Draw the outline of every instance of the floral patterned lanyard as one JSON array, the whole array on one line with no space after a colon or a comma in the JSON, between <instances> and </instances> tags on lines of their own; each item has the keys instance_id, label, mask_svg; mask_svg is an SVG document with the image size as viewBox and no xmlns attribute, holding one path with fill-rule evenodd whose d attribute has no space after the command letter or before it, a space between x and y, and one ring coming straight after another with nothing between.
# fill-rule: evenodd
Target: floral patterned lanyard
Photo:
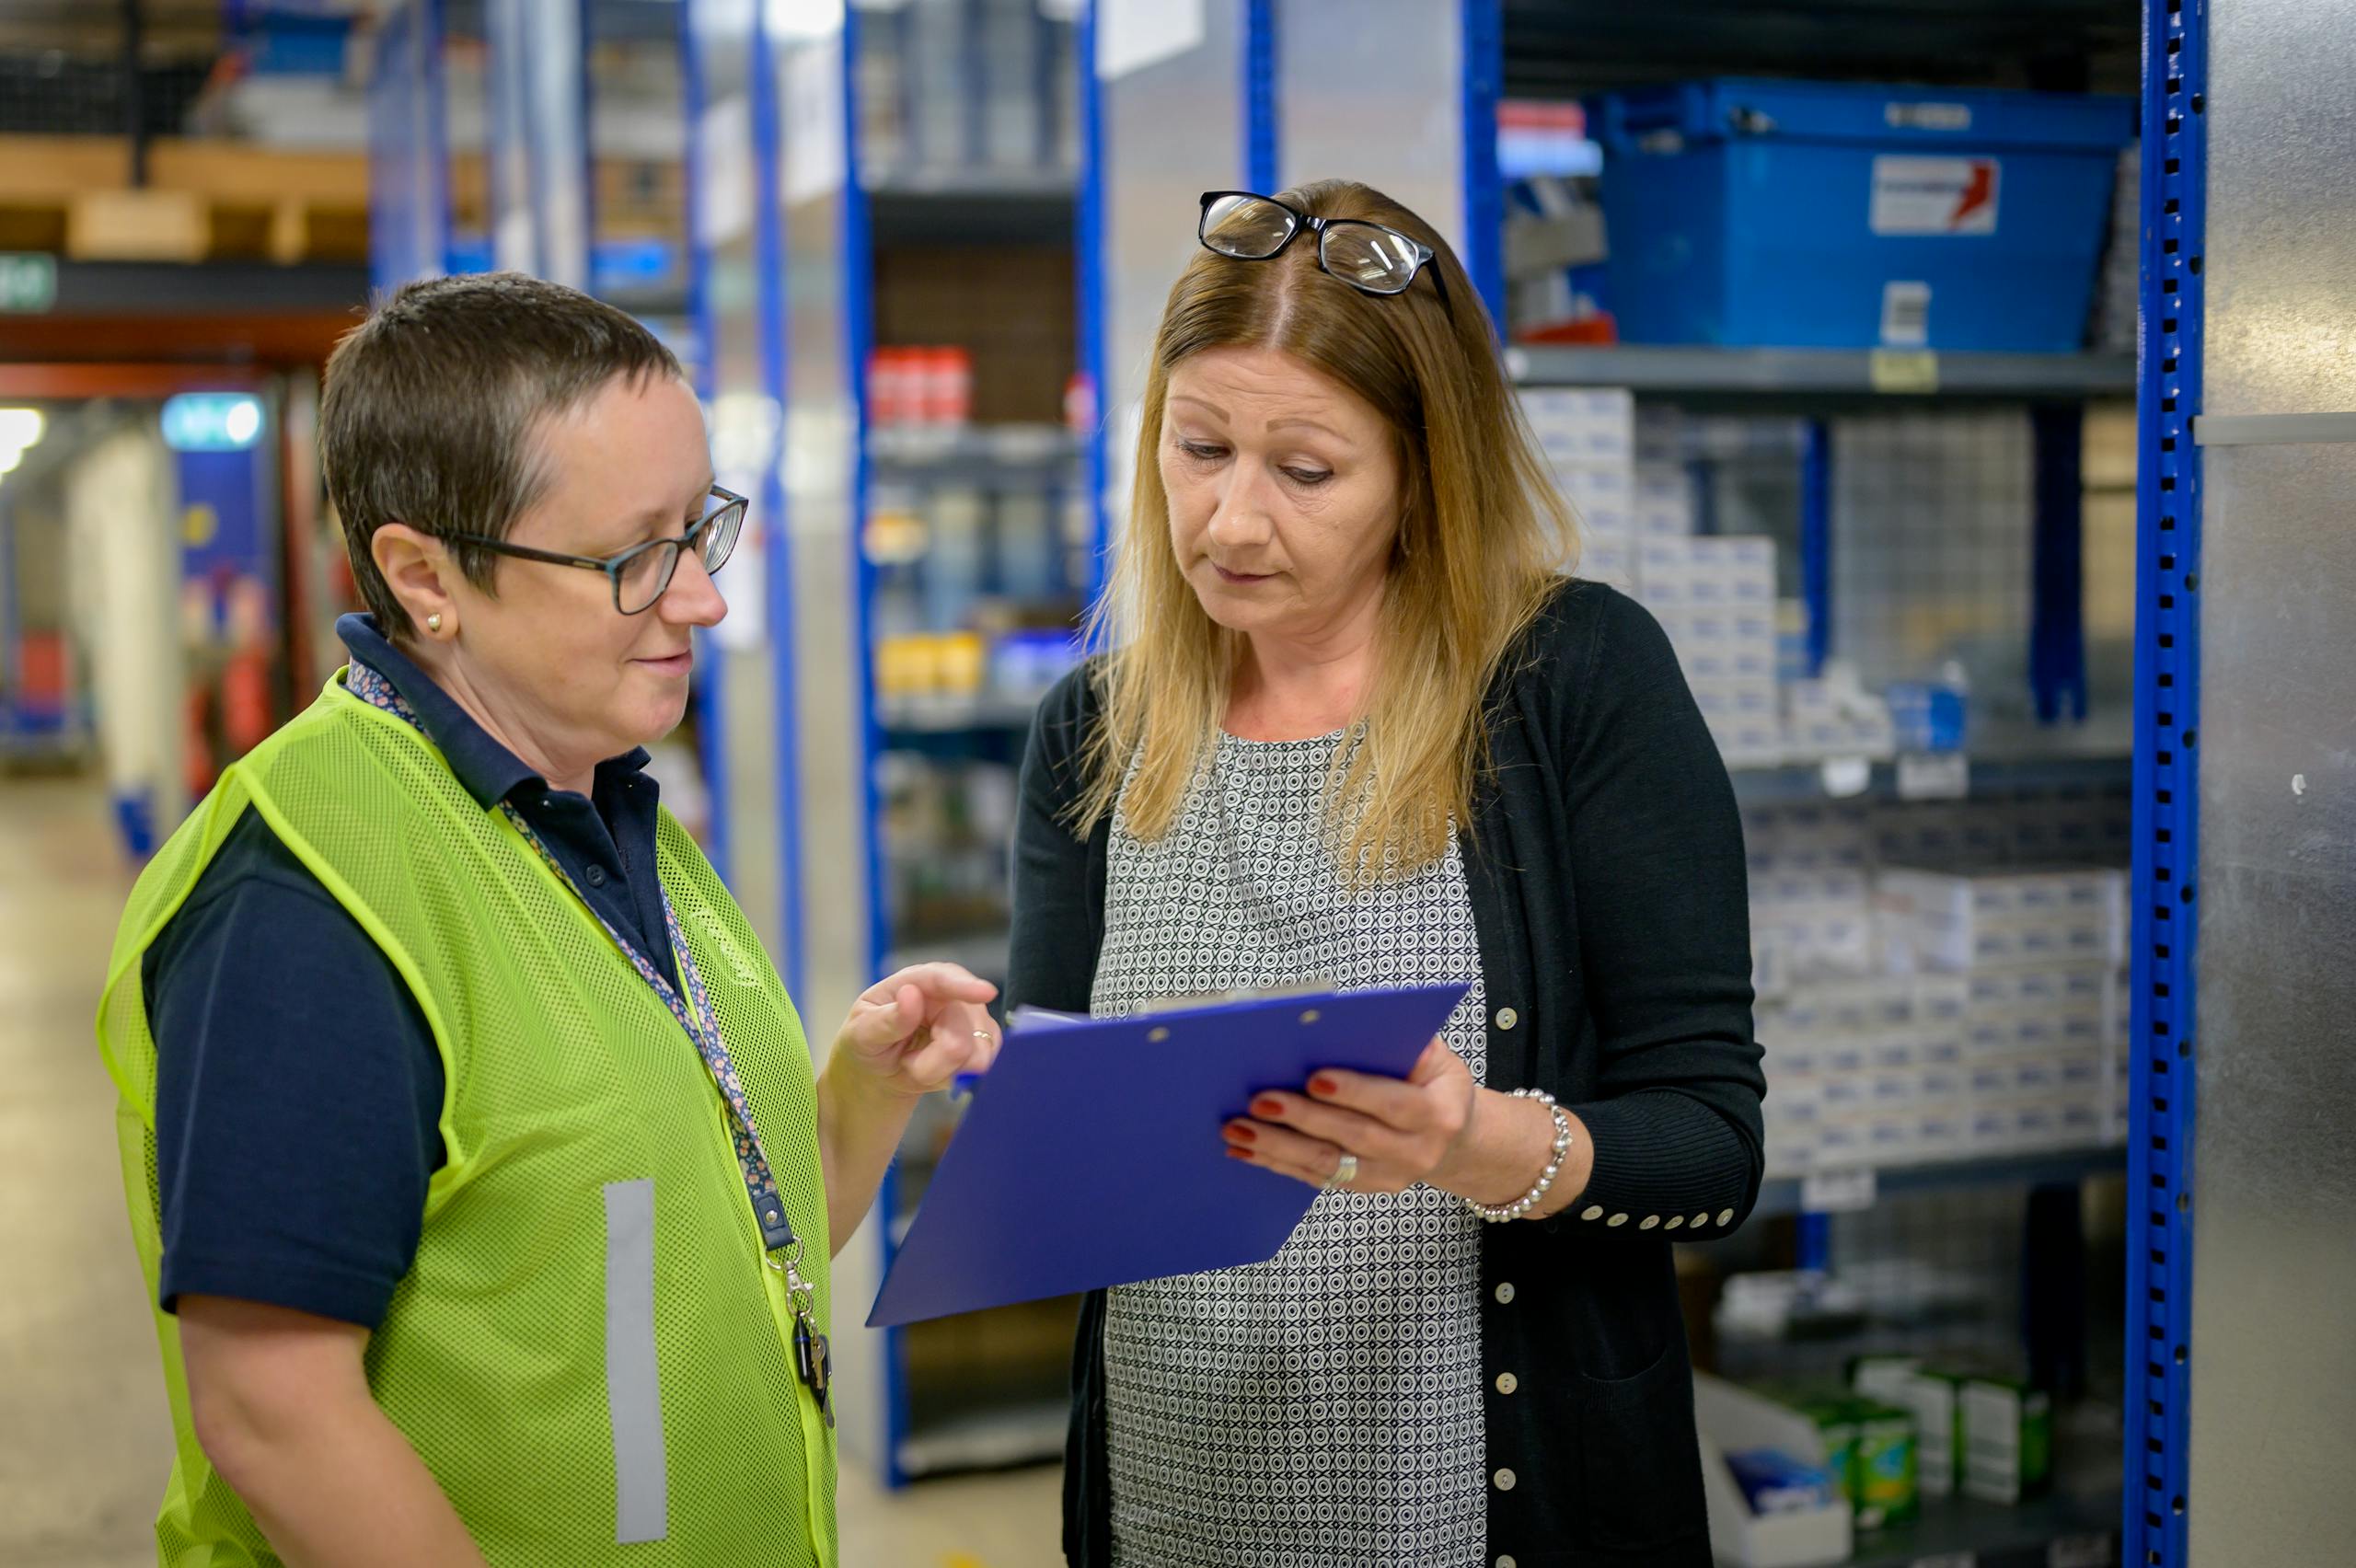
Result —
<instances>
[{"instance_id":1,"label":"floral patterned lanyard","mask_svg":"<svg viewBox=\"0 0 2356 1568\"><path fill-rule=\"evenodd\" d=\"M542 838L511 802L502 801L500 810L556 877L593 917L691 1039L726 1104L736 1154L770 1266L785 1274L794 1319L798 1370L832 1425L828 1391L831 1355L826 1339L816 1331L814 1289L800 1274L803 1246L793 1230L766 1154L753 1111L724 1042L714 1009L666 889L657 881L666 927L687 995L683 996L643 952L587 903ZM345 684L352 695L424 732L421 718L382 674L355 661L350 665Z\"/></svg>"}]
</instances>

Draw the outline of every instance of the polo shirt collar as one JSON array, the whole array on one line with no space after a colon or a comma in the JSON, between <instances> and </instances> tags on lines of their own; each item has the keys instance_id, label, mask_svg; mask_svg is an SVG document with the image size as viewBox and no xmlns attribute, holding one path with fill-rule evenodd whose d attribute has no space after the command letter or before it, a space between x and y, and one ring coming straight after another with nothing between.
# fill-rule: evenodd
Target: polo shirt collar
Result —
<instances>
[{"instance_id":1,"label":"polo shirt collar","mask_svg":"<svg viewBox=\"0 0 2356 1568\"><path fill-rule=\"evenodd\" d=\"M425 734L439 749L460 783L485 811L527 787L545 791L548 781L489 732L381 630L372 615L346 614L336 622L336 632L353 660L380 674L417 714ZM642 746L597 765L599 784L644 770L650 755Z\"/></svg>"}]
</instances>

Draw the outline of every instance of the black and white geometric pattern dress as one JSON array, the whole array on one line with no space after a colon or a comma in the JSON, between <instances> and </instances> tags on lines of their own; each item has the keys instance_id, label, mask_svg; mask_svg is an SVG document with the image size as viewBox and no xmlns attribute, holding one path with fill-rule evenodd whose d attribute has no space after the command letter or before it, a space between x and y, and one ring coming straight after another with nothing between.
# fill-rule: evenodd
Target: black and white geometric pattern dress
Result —
<instances>
[{"instance_id":1,"label":"black and white geometric pattern dress","mask_svg":"<svg viewBox=\"0 0 2356 1568\"><path fill-rule=\"evenodd\" d=\"M1485 1562L1485 1463L1478 1297L1479 1222L1458 1199L1423 1186L1397 1195L1323 1193L1284 1250L1269 1262L1113 1290L1104 1341L1114 1562L1138 1568L1472 1568ZM1115 823L1111 837L1103 941L1091 1005L1097 1016L1122 1016L1156 998L1322 982L1348 989L1417 983L1472 982L1444 1035L1479 1079L1485 1074L1485 1008L1475 929L1459 847L1409 881L1347 890L1321 840L1325 778L1337 738L1264 744L1222 737L1215 763L1164 839L1141 844Z\"/></svg>"}]
</instances>

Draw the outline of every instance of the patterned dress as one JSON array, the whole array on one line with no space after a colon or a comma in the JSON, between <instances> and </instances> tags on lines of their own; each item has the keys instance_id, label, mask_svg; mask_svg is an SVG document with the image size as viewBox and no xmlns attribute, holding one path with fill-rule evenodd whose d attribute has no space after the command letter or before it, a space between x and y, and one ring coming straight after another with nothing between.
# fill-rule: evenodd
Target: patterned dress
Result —
<instances>
[{"instance_id":1,"label":"patterned dress","mask_svg":"<svg viewBox=\"0 0 2356 1568\"><path fill-rule=\"evenodd\" d=\"M1114 1562L1147 1568L1471 1568L1485 1562L1485 1442L1480 1393L1479 1223L1458 1199L1422 1186L1401 1195L1322 1193L1285 1249L1267 1263L1127 1286L1111 1292L1104 1344ZM1338 738L1260 744L1226 736L1172 831L1154 844L1134 839L1116 818L1110 847L1104 933L1091 1009L1115 1017L1158 998L1322 982L1343 988L1468 981L1474 986L1444 1032L1478 1080L1485 1070L1485 1012L1476 935L1459 847L1414 878L1356 890L1345 885L1321 836L1325 779Z\"/></svg>"}]
</instances>

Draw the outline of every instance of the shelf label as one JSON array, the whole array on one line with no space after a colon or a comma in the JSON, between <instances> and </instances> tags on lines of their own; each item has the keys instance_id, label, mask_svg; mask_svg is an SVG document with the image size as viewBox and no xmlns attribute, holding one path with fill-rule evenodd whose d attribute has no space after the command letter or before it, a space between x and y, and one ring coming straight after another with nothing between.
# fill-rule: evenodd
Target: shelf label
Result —
<instances>
[{"instance_id":1,"label":"shelf label","mask_svg":"<svg viewBox=\"0 0 2356 1568\"><path fill-rule=\"evenodd\" d=\"M1817 1172L1804 1178L1799 1206L1806 1213L1834 1213L1861 1211L1874 1206L1877 1193L1877 1171L1870 1168Z\"/></svg>"},{"instance_id":2,"label":"shelf label","mask_svg":"<svg viewBox=\"0 0 2356 1568\"><path fill-rule=\"evenodd\" d=\"M1939 388L1938 355L1934 351L1912 349L1876 349L1868 352L1869 382L1876 393L1923 395L1935 394Z\"/></svg>"},{"instance_id":3,"label":"shelf label","mask_svg":"<svg viewBox=\"0 0 2356 1568\"><path fill-rule=\"evenodd\" d=\"M1869 228L1876 236L1985 236L1997 234L2001 184L2001 160L1983 156L1922 156L1886 155L1873 158Z\"/></svg>"},{"instance_id":4,"label":"shelf label","mask_svg":"<svg viewBox=\"0 0 2356 1568\"><path fill-rule=\"evenodd\" d=\"M44 313L53 308L56 294L57 269L55 257L40 253L0 254L0 313Z\"/></svg>"},{"instance_id":5,"label":"shelf label","mask_svg":"<svg viewBox=\"0 0 2356 1568\"><path fill-rule=\"evenodd\" d=\"M1964 799L1969 793L1969 764L1968 755L1962 752L1903 753L1897 758L1896 785L1899 798L1906 801Z\"/></svg>"}]
</instances>

